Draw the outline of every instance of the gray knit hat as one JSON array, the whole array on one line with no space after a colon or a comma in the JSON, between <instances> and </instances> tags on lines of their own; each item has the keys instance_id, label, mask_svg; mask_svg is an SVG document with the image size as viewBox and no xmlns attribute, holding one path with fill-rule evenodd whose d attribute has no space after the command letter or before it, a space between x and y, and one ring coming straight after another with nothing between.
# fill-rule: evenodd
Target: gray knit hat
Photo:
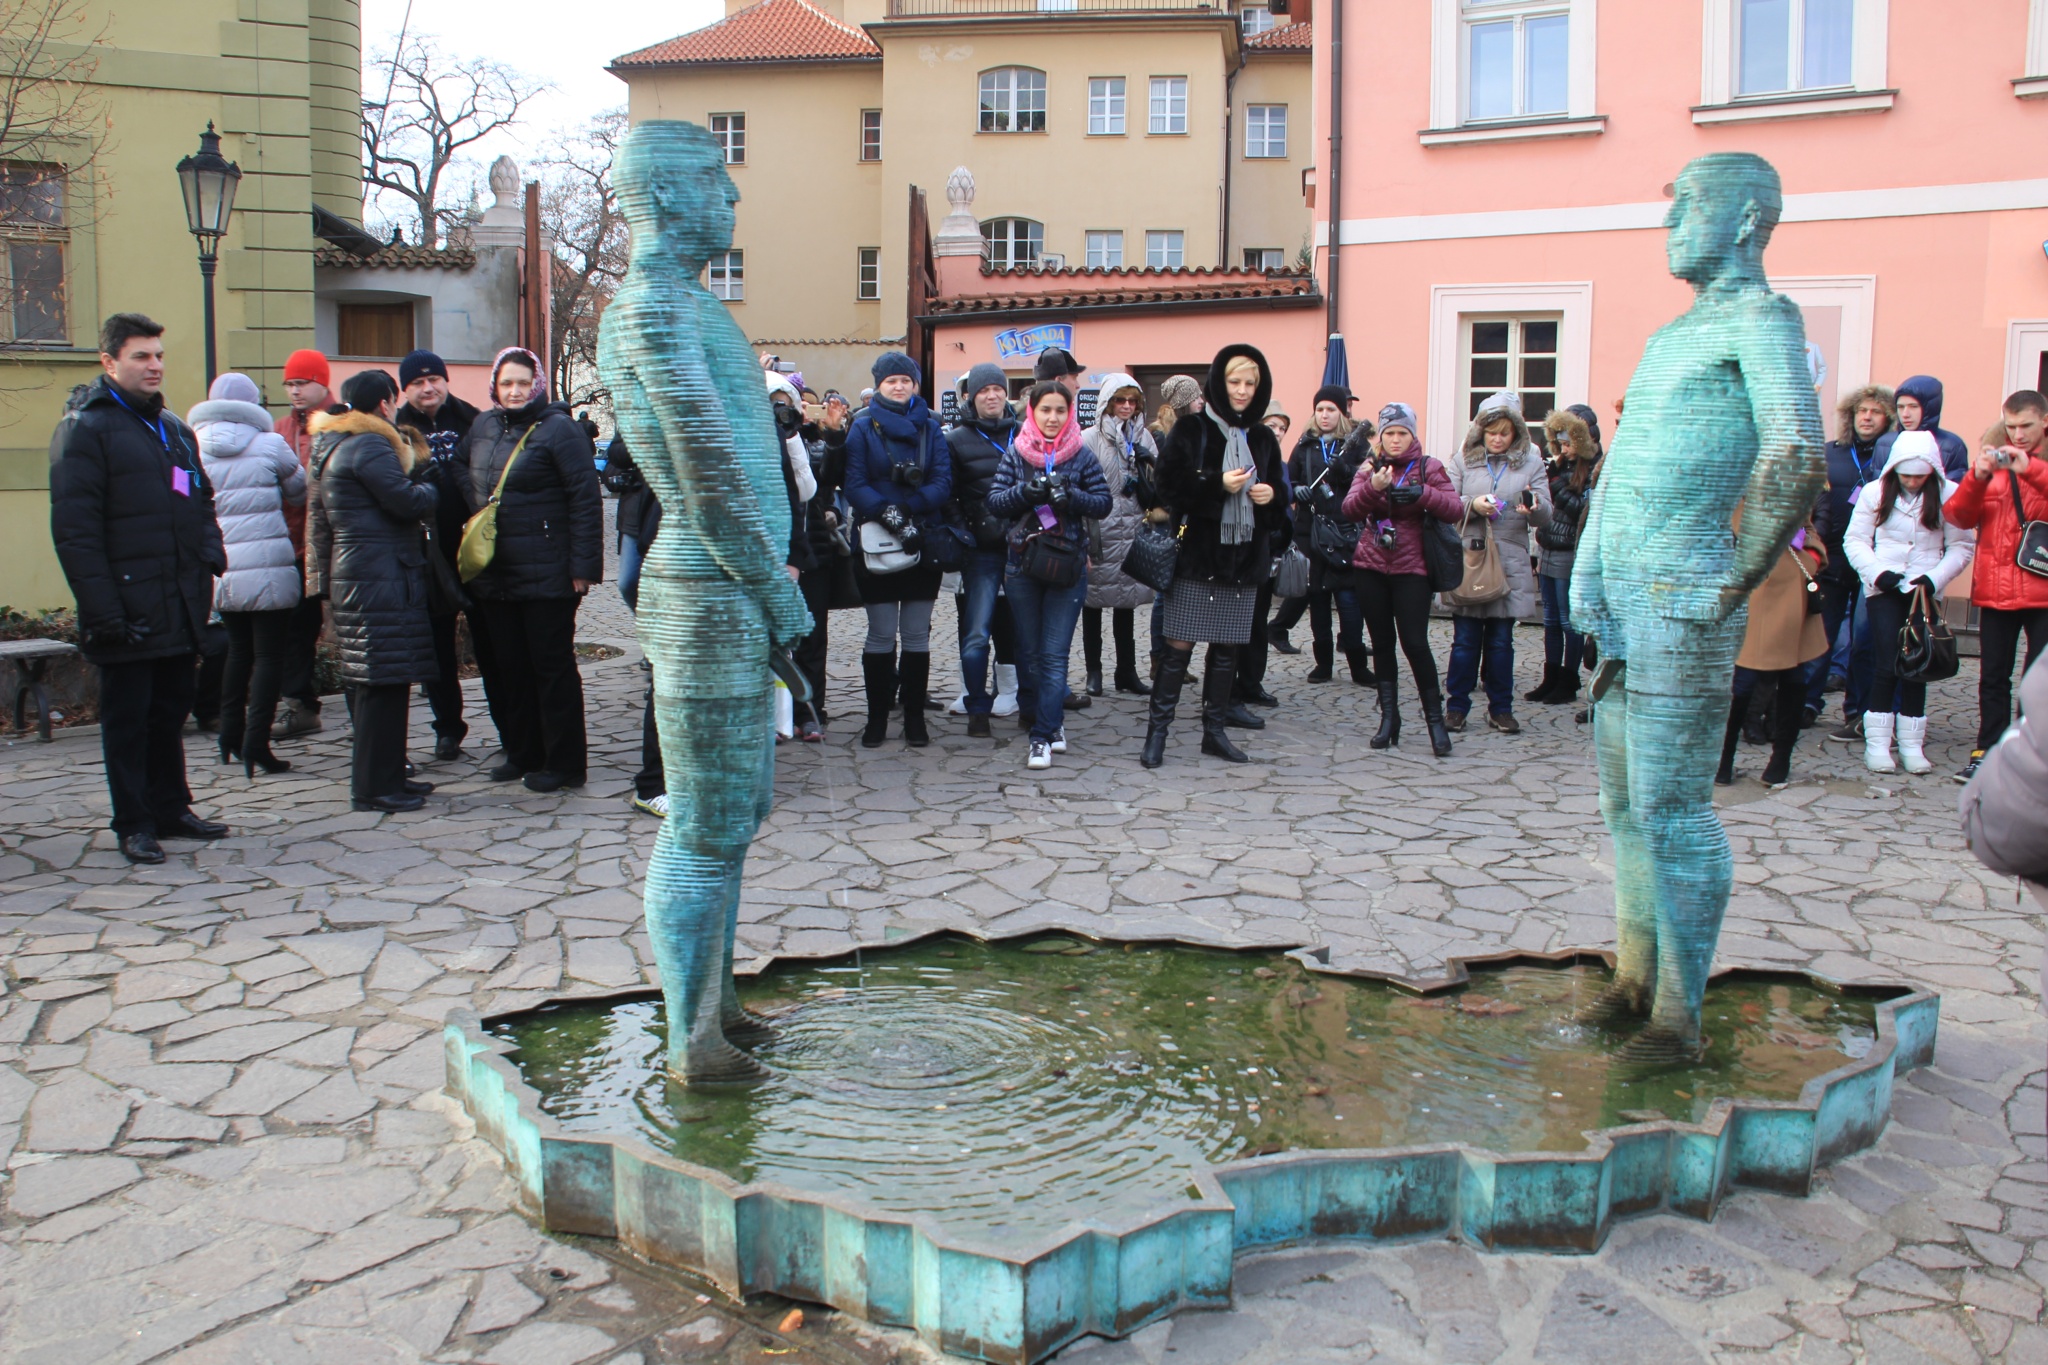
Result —
<instances>
[{"instance_id":1,"label":"gray knit hat","mask_svg":"<svg viewBox=\"0 0 2048 1365\"><path fill-rule=\"evenodd\" d=\"M1179 413L1184 415L1193 410L1194 404L1202 397L1202 387L1199 381L1188 375L1173 375L1163 382L1160 391L1161 398Z\"/></svg>"},{"instance_id":2,"label":"gray knit hat","mask_svg":"<svg viewBox=\"0 0 2048 1365\"><path fill-rule=\"evenodd\" d=\"M989 362L983 362L972 367L967 373L962 383L962 391L970 402L986 387L998 387L1008 391L1008 375L998 366Z\"/></svg>"},{"instance_id":3,"label":"gray knit hat","mask_svg":"<svg viewBox=\"0 0 2048 1365\"><path fill-rule=\"evenodd\" d=\"M1381 435L1393 428L1404 428L1413 436L1419 436L1416 413L1412 407L1404 403L1392 402L1383 406L1379 413L1378 428Z\"/></svg>"}]
</instances>

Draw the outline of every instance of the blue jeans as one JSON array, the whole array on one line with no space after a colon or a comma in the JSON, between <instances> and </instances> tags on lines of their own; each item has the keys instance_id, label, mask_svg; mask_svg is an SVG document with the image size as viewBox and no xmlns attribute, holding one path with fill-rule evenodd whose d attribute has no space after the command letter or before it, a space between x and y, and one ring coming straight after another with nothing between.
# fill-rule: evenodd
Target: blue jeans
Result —
<instances>
[{"instance_id":1,"label":"blue jeans","mask_svg":"<svg viewBox=\"0 0 2048 1365\"><path fill-rule=\"evenodd\" d=\"M1086 594L1086 572L1072 588L1055 589L1019 572L1010 571L1004 584L1014 623L1019 676L1018 699L1021 714L1032 716L1030 738L1035 741L1049 741L1061 733L1067 695L1067 674L1072 642Z\"/></svg>"},{"instance_id":2,"label":"blue jeans","mask_svg":"<svg viewBox=\"0 0 2048 1365\"><path fill-rule=\"evenodd\" d=\"M1583 659L1584 638L1572 629L1569 613L1569 579L1539 575L1538 579L1544 622L1546 664L1573 672L1577 671Z\"/></svg>"},{"instance_id":3,"label":"blue jeans","mask_svg":"<svg viewBox=\"0 0 2048 1365\"><path fill-rule=\"evenodd\" d=\"M1483 675L1490 712L1496 715L1508 715L1512 712L1513 666L1513 618L1487 618L1453 617L1454 635L1446 679L1446 712L1468 713L1473 688Z\"/></svg>"},{"instance_id":4,"label":"blue jeans","mask_svg":"<svg viewBox=\"0 0 2048 1365\"><path fill-rule=\"evenodd\" d=\"M995 701L987 686L991 647L991 627L1005 569L1006 553L1001 551L975 551L961 568L962 597L959 637L961 667L966 696L966 710L968 715L988 715Z\"/></svg>"},{"instance_id":5,"label":"blue jeans","mask_svg":"<svg viewBox=\"0 0 2048 1365\"><path fill-rule=\"evenodd\" d=\"M636 536L622 535L620 540L618 590L629 608L637 612L637 592L644 555Z\"/></svg>"}]
</instances>

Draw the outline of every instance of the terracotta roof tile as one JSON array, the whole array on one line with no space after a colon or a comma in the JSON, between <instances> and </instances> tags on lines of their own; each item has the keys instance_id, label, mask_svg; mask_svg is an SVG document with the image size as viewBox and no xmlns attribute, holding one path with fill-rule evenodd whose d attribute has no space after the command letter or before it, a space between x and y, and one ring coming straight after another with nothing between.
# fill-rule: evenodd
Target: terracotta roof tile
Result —
<instances>
[{"instance_id":1,"label":"terracotta roof tile","mask_svg":"<svg viewBox=\"0 0 2048 1365\"><path fill-rule=\"evenodd\" d=\"M1249 40L1246 45L1253 49L1263 51L1312 51L1312 24L1308 21L1304 21L1272 29Z\"/></svg>"},{"instance_id":2,"label":"terracotta roof tile","mask_svg":"<svg viewBox=\"0 0 2048 1365\"><path fill-rule=\"evenodd\" d=\"M879 50L863 31L835 19L803 0L763 0L711 25L614 59L613 68L705 64L879 60Z\"/></svg>"},{"instance_id":3,"label":"terracotta roof tile","mask_svg":"<svg viewBox=\"0 0 2048 1365\"><path fill-rule=\"evenodd\" d=\"M324 243L314 250L315 263L326 267L419 269L432 268L468 270L476 265L477 257L473 249L462 247L428 248L421 246L388 246L372 254L359 256L341 247Z\"/></svg>"},{"instance_id":4,"label":"terracotta roof tile","mask_svg":"<svg viewBox=\"0 0 2048 1365\"><path fill-rule=\"evenodd\" d=\"M1277 272L1265 275L1222 269L1170 271L1093 269L1043 273L1074 277L1077 288L1035 293L942 296L931 299L927 305L932 316L1162 304L1195 305L1211 302L1266 299L1306 299L1318 296L1317 279L1304 272Z\"/></svg>"}]
</instances>

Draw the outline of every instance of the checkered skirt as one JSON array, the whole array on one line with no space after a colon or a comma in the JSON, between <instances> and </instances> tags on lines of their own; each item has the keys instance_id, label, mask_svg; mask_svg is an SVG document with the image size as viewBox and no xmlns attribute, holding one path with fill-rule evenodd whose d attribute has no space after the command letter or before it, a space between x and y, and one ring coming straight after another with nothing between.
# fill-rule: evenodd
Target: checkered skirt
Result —
<instances>
[{"instance_id":1,"label":"checkered skirt","mask_svg":"<svg viewBox=\"0 0 2048 1365\"><path fill-rule=\"evenodd\" d=\"M1168 640L1228 644L1248 644L1251 639L1258 588L1254 585L1229 585L1177 579L1163 599L1162 632Z\"/></svg>"}]
</instances>

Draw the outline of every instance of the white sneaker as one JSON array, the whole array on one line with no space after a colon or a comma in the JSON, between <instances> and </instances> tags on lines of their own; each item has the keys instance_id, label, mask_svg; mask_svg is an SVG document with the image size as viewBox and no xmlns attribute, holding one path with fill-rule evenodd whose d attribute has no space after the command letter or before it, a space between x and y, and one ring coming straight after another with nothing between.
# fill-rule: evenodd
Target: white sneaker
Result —
<instances>
[{"instance_id":1,"label":"white sneaker","mask_svg":"<svg viewBox=\"0 0 2048 1365\"><path fill-rule=\"evenodd\" d=\"M645 798L636 795L632 802L633 809L665 820L669 814L669 798L665 792Z\"/></svg>"},{"instance_id":2,"label":"white sneaker","mask_svg":"<svg viewBox=\"0 0 2048 1365\"><path fill-rule=\"evenodd\" d=\"M1896 718L1896 733L1900 763L1909 774L1924 774L1932 770L1932 765L1924 755L1924 743L1927 725L1926 716L1912 717L1901 715Z\"/></svg>"},{"instance_id":3,"label":"white sneaker","mask_svg":"<svg viewBox=\"0 0 2048 1365\"><path fill-rule=\"evenodd\" d=\"M1050 742L1050 752L1058 754L1064 754L1069 750L1063 728L1058 731Z\"/></svg>"},{"instance_id":4,"label":"white sneaker","mask_svg":"<svg viewBox=\"0 0 2048 1365\"><path fill-rule=\"evenodd\" d=\"M963 691L957 695L956 699L946 708L947 714L956 715L967 715L967 693Z\"/></svg>"},{"instance_id":5,"label":"white sneaker","mask_svg":"<svg viewBox=\"0 0 2048 1365\"><path fill-rule=\"evenodd\" d=\"M1049 769L1052 765L1052 747L1047 741L1033 740L1030 745L1027 768L1035 770Z\"/></svg>"}]
</instances>

